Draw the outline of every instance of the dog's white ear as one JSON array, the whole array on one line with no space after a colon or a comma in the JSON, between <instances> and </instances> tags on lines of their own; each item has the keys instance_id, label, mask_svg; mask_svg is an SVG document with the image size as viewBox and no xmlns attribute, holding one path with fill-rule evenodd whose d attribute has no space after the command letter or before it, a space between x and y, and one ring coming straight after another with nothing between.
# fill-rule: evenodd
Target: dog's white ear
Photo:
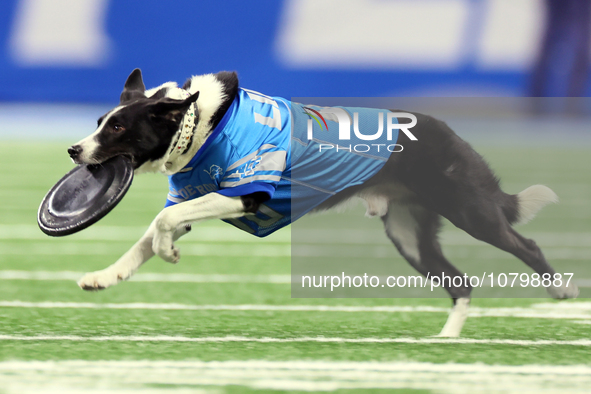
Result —
<instances>
[{"instance_id":1,"label":"dog's white ear","mask_svg":"<svg viewBox=\"0 0 591 394\"><path fill-rule=\"evenodd\" d=\"M141 71L139 68L135 68L128 77L124 86L123 92L121 93L120 100L121 104L141 98L145 97L145 86L143 82Z\"/></svg>"}]
</instances>

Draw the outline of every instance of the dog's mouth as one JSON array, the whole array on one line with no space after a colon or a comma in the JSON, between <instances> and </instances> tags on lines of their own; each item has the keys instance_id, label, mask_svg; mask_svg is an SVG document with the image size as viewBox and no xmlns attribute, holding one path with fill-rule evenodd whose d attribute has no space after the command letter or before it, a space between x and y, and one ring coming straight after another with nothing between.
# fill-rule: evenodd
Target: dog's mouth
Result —
<instances>
[{"instance_id":1,"label":"dog's mouth","mask_svg":"<svg viewBox=\"0 0 591 394\"><path fill-rule=\"evenodd\" d=\"M105 162L115 157L120 156L125 157L130 160L135 170L138 166L134 156L131 153L125 152L123 153L119 153L108 155L96 156L88 160L84 160L84 161L79 158L72 159L75 164L82 165L87 165L96 167L100 166Z\"/></svg>"},{"instance_id":2,"label":"dog's mouth","mask_svg":"<svg viewBox=\"0 0 591 394\"><path fill-rule=\"evenodd\" d=\"M127 153L121 153L113 156L113 157L118 156L122 156L128 158L131 162L133 164L134 168L138 168L136 166L137 163L134 156L130 153L126 152Z\"/></svg>"}]
</instances>

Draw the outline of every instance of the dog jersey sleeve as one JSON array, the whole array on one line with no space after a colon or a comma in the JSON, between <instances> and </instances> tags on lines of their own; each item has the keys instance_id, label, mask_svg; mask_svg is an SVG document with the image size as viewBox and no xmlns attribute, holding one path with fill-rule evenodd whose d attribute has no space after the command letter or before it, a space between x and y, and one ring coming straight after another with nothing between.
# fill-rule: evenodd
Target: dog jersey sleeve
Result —
<instances>
[{"instance_id":1,"label":"dog jersey sleeve","mask_svg":"<svg viewBox=\"0 0 591 394\"><path fill-rule=\"evenodd\" d=\"M165 207L168 207L186 201L186 199L179 194L175 188L171 185L169 185L169 192L166 200Z\"/></svg>"}]
</instances>

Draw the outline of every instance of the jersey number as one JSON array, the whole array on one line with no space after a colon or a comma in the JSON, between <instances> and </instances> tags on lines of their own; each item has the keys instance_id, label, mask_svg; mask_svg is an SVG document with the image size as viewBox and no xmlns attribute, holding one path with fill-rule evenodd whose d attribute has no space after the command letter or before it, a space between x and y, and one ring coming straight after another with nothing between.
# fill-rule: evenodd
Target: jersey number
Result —
<instances>
[{"instance_id":1,"label":"jersey number","mask_svg":"<svg viewBox=\"0 0 591 394\"><path fill-rule=\"evenodd\" d=\"M261 204L258 211L268 217L265 219L261 218L253 214L248 214L244 216L244 219L256 223L257 227L264 228L269 227L277 222L284 217L284 216L265 205ZM235 219L227 219L228 222L241 229L252 234L256 232L256 230L252 228L240 218Z\"/></svg>"},{"instance_id":2,"label":"jersey number","mask_svg":"<svg viewBox=\"0 0 591 394\"><path fill-rule=\"evenodd\" d=\"M272 105L272 116L270 117L264 116L259 113L254 112L254 119L255 123L259 123L280 130L282 129L281 114L277 102L270 97L254 91L246 89L244 89L251 100L252 100L268 105Z\"/></svg>"}]
</instances>

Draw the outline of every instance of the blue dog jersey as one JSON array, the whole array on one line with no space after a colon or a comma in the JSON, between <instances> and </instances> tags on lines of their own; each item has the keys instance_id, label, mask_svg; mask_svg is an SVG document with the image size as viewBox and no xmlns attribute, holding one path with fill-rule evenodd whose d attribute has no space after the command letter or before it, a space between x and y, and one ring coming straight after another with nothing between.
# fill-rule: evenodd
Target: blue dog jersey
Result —
<instances>
[{"instance_id":1,"label":"blue dog jersey","mask_svg":"<svg viewBox=\"0 0 591 394\"><path fill-rule=\"evenodd\" d=\"M166 206L194 199L211 192L216 192L226 196L241 196L256 192L266 192L271 199L261 205L257 213L225 221L256 236L263 237L291 223L333 195L348 187L361 184L377 173L383 166L396 145L398 129L387 131L388 125L397 123L396 118L388 117L390 111L364 108L307 106L276 97L270 97L245 89L241 90L222 119L190 162L179 172L169 177L170 188ZM380 139L369 139L379 127L382 131Z\"/></svg>"}]
</instances>

